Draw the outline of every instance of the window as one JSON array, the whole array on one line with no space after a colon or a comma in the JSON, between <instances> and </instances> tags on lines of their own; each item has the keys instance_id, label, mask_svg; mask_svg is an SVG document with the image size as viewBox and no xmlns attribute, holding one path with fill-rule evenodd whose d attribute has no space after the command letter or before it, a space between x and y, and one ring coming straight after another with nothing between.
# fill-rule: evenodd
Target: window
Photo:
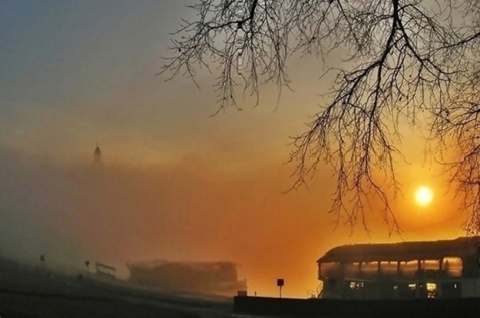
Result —
<instances>
[{"instance_id":1,"label":"window","mask_svg":"<svg viewBox=\"0 0 480 318\"><path fill-rule=\"evenodd\" d=\"M361 268L362 272L366 275L377 275L378 273L378 262L363 262Z\"/></svg>"},{"instance_id":2,"label":"window","mask_svg":"<svg viewBox=\"0 0 480 318\"><path fill-rule=\"evenodd\" d=\"M439 260L422 260L421 263L421 269L425 270L426 271L438 271L440 268L440 264Z\"/></svg>"},{"instance_id":3,"label":"window","mask_svg":"<svg viewBox=\"0 0 480 318\"><path fill-rule=\"evenodd\" d=\"M329 262L331 263L320 263L320 277L340 277L341 275L341 267L339 263Z\"/></svg>"},{"instance_id":4,"label":"window","mask_svg":"<svg viewBox=\"0 0 480 318\"><path fill-rule=\"evenodd\" d=\"M401 262L400 267L400 271L403 275L408 276L414 276L418 269L418 261L414 260L412 261Z\"/></svg>"},{"instance_id":5,"label":"window","mask_svg":"<svg viewBox=\"0 0 480 318\"><path fill-rule=\"evenodd\" d=\"M360 289L364 288L365 284L364 282L352 281L350 281L349 285L348 285L350 289Z\"/></svg>"},{"instance_id":6,"label":"window","mask_svg":"<svg viewBox=\"0 0 480 318\"><path fill-rule=\"evenodd\" d=\"M437 284L435 283L428 283L427 281L426 286L426 292L427 298L437 298Z\"/></svg>"},{"instance_id":7,"label":"window","mask_svg":"<svg viewBox=\"0 0 480 318\"><path fill-rule=\"evenodd\" d=\"M349 263L345 264L344 269L344 275L347 277L357 277L360 275L359 262L352 262L354 263Z\"/></svg>"},{"instance_id":8,"label":"window","mask_svg":"<svg viewBox=\"0 0 480 318\"><path fill-rule=\"evenodd\" d=\"M389 275L393 275L397 274L397 262L392 262L382 261L380 264L381 273Z\"/></svg>"},{"instance_id":9,"label":"window","mask_svg":"<svg viewBox=\"0 0 480 318\"><path fill-rule=\"evenodd\" d=\"M455 257L446 257L443 259L442 266L442 270L449 275L455 277L459 277L462 275L462 271L463 265L461 258Z\"/></svg>"}]
</instances>

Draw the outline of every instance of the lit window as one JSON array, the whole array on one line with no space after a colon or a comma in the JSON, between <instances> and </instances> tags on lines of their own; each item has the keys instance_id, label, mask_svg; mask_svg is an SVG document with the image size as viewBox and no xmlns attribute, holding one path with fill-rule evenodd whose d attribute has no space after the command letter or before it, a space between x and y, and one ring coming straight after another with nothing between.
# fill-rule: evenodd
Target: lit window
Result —
<instances>
[{"instance_id":1,"label":"lit window","mask_svg":"<svg viewBox=\"0 0 480 318\"><path fill-rule=\"evenodd\" d=\"M432 292L436 291L437 289L437 284L435 283L427 283L426 286L427 291Z\"/></svg>"},{"instance_id":2,"label":"lit window","mask_svg":"<svg viewBox=\"0 0 480 318\"><path fill-rule=\"evenodd\" d=\"M412 283L408 284L409 289L412 290L416 290L416 283Z\"/></svg>"}]
</instances>

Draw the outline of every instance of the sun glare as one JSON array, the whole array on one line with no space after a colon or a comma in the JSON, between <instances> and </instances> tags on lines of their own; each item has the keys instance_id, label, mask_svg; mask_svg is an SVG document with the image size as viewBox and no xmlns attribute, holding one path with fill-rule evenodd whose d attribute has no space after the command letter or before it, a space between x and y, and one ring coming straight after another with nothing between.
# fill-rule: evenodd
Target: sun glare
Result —
<instances>
[{"instance_id":1,"label":"sun glare","mask_svg":"<svg viewBox=\"0 0 480 318\"><path fill-rule=\"evenodd\" d=\"M434 194L433 195L433 190L429 187L425 186L421 186L416 190L415 195L415 200L418 205L423 206L427 206L432 202Z\"/></svg>"}]
</instances>

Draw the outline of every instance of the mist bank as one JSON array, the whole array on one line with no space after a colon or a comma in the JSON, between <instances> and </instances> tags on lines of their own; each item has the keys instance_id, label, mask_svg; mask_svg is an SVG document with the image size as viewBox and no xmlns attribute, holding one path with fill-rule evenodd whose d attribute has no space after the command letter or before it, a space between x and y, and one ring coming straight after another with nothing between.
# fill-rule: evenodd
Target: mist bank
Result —
<instances>
[{"instance_id":1,"label":"mist bank","mask_svg":"<svg viewBox=\"0 0 480 318\"><path fill-rule=\"evenodd\" d=\"M276 278L281 277L287 282L283 292L288 296L305 296L317 287L315 261L334 245L357 242L394 241L400 238L388 238L385 226L380 219L372 217L370 224L370 235L361 228L354 231L348 226L335 227L335 217L327 213L333 188L331 172L319 170L319 175L307 188L286 192L292 184L291 171L281 163L263 162L226 162L204 156L186 155L178 161L153 165L141 165L103 162L97 165L92 161L81 164L58 164L32 157L4 147L0 149L0 190L1 196L0 255L38 264L40 255L45 254L48 263L82 269L86 260L97 261L117 266L122 276L127 277L126 262L160 259L195 261L229 260L239 264L239 277L247 279L249 292L264 295L276 295ZM425 230L423 236L438 234L440 226ZM455 229L444 228L445 235L456 235Z\"/></svg>"}]
</instances>

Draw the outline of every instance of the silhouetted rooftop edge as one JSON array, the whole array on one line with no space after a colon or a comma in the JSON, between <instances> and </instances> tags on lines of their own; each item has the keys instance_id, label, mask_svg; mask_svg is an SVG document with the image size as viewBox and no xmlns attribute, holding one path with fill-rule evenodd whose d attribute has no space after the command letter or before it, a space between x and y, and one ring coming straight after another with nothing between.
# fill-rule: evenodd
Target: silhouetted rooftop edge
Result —
<instances>
[{"instance_id":1,"label":"silhouetted rooftop edge","mask_svg":"<svg viewBox=\"0 0 480 318\"><path fill-rule=\"evenodd\" d=\"M480 241L480 237L461 237L450 240L424 241L419 241L392 243L368 244L358 244L346 245L335 247L327 251L325 255L318 259L317 263L336 262L359 262L382 261L406 261L422 259L439 259L445 257L473 257L477 252L478 244Z\"/></svg>"}]
</instances>

